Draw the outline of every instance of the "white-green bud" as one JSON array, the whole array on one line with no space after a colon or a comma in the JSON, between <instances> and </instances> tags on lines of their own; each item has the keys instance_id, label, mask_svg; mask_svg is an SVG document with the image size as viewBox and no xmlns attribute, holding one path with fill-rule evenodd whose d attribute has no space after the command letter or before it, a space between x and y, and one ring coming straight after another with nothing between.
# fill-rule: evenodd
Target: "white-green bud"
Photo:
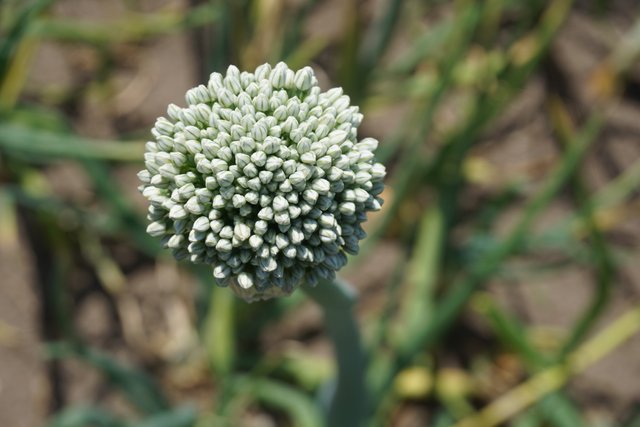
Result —
<instances>
[{"instance_id":1,"label":"white-green bud","mask_svg":"<svg viewBox=\"0 0 640 427\"><path fill-rule=\"evenodd\" d=\"M254 282L252 276L244 272L239 274L238 279L238 283L242 289L250 289L254 284Z\"/></svg>"},{"instance_id":2,"label":"white-green bud","mask_svg":"<svg viewBox=\"0 0 640 427\"><path fill-rule=\"evenodd\" d=\"M173 135L174 128L173 123L170 122L170 121L163 117L159 117L155 124L154 129L159 133L157 134L169 136Z\"/></svg>"},{"instance_id":3,"label":"white-green bud","mask_svg":"<svg viewBox=\"0 0 640 427\"><path fill-rule=\"evenodd\" d=\"M254 73L256 81L259 81L268 78L271 72L271 68L270 64L266 63L257 67Z\"/></svg>"},{"instance_id":4,"label":"white-green bud","mask_svg":"<svg viewBox=\"0 0 640 427\"><path fill-rule=\"evenodd\" d=\"M234 65L230 65L227 70L226 76L223 80L226 87L230 89L233 93L238 94L242 91L242 85L240 81L240 73L238 68Z\"/></svg>"},{"instance_id":5,"label":"white-green bud","mask_svg":"<svg viewBox=\"0 0 640 427\"><path fill-rule=\"evenodd\" d=\"M235 225L234 232L234 237L240 241L244 241L248 239L251 235L251 230L246 224L242 223L238 223Z\"/></svg>"},{"instance_id":6,"label":"white-green bud","mask_svg":"<svg viewBox=\"0 0 640 427\"><path fill-rule=\"evenodd\" d=\"M323 195L328 193L330 189L330 183L326 179L320 179L314 180L311 186L312 189Z\"/></svg>"},{"instance_id":7,"label":"white-green bud","mask_svg":"<svg viewBox=\"0 0 640 427\"><path fill-rule=\"evenodd\" d=\"M189 214L181 205L174 205L170 210L168 215L170 219L177 220L187 218Z\"/></svg>"},{"instance_id":8,"label":"white-green bud","mask_svg":"<svg viewBox=\"0 0 640 427\"><path fill-rule=\"evenodd\" d=\"M289 206L289 202L283 197L279 195L273 199L273 210L277 212L285 211Z\"/></svg>"},{"instance_id":9,"label":"white-green bud","mask_svg":"<svg viewBox=\"0 0 640 427\"><path fill-rule=\"evenodd\" d=\"M166 228L164 223L156 221L149 224L146 229L147 233L154 237L159 237L165 235L166 231Z\"/></svg>"},{"instance_id":10,"label":"white-green bud","mask_svg":"<svg viewBox=\"0 0 640 427\"><path fill-rule=\"evenodd\" d=\"M277 170L282 166L283 162L282 158L277 157L273 156L268 157L268 158L266 162L265 169L272 172Z\"/></svg>"},{"instance_id":11,"label":"white-green bud","mask_svg":"<svg viewBox=\"0 0 640 427\"><path fill-rule=\"evenodd\" d=\"M290 293L304 281L313 285L321 278L331 278L346 262L346 253L357 253L359 240L365 235L360 225L366 218L366 212L380 209L385 167L373 161L378 142L372 138L357 139L357 128L363 117L339 87L323 93L310 66L296 71L279 62L274 68L265 63L250 74L230 65L225 74L212 73L207 84L190 89L185 96L188 105L184 109L170 103L166 117L158 118L152 130L153 140L145 145L145 169L138 174L141 192L150 201L147 232L171 249L176 258L211 264L214 278L248 300L269 298Z\"/></svg>"},{"instance_id":12,"label":"white-green bud","mask_svg":"<svg viewBox=\"0 0 640 427\"><path fill-rule=\"evenodd\" d=\"M167 109L167 113L168 117L174 121L178 121L180 117L180 113L182 109L176 105L172 103L170 104L169 104Z\"/></svg>"},{"instance_id":13,"label":"white-green bud","mask_svg":"<svg viewBox=\"0 0 640 427\"><path fill-rule=\"evenodd\" d=\"M213 276L217 279L221 280L226 279L229 275L231 271L229 267L228 266L223 264L218 264L220 265L215 266L213 270Z\"/></svg>"},{"instance_id":14,"label":"white-green bud","mask_svg":"<svg viewBox=\"0 0 640 427\"><path fill-rule=\"evenodd\" d=\"M200 203L197 197L193 195L184 205L184 209L191 214L195 215L199 215L205 213L205 208L204 204Z\"/></svg>"},{"instance_id":15,"label":"white-green bud","mask_svg":"<svg viewBox=\"0 0 640 427\"><path fill-rule=\"evenodd\" d=\"M300 156L300 161L306 164L312 165L316 163L316 154L312 151L308 151Z\"/></svg>"},{"instance_id":16,"label":"white-green bud","mask_svg":"<svg viewBox=\"0 0 640 427\"><path fill-rule=\"evenodd\" d=\"M289 176L289 180L294 187L304 183L306 182L305 174L300 171L296 171L298 172L295 172Z\"/></svg>"},{"instance_id":17,"label":"white-green bud","mask_svg":"<svg viewBox=\"0 0 640 427\"><path fill-rule=\"evenodd\" d=\"M202 232L208 231L210 227L210 222L208 218L204 216L200 217L199 217L194 221L193 228L194 230Z\"/></svg>"},{"instance_id":18,"label":"white-green bud","mask_svg":"<svg viewBox=\"0 0 640 427\"><path fill-rule=\"evenodd\" d=\"M167 247L174 249L178 249L182 247L186 240L184 235L178 234L176 234L171 236L167 242Z\"/></svg>"},{"instance_id":19,"label":"white-green bud","mask_svg":"<svg viewBox=\"0 0 640 427\"><path fill-rule=\"evenodd\" d=\"M279 62L274 68L271 72L270 81L273 87L278 89L284 87L286 78L286 72L289 68L283 62Z\"/></svg>"},{"instance_id":20,"label":"white-green bud","mask_svg":"<svg viewBox=\"0 0 640 427\"><path fill-rule=\"evenodd\" d=\"M267 206L268 207L264 207L258 212L257 217L265 221L269 221L273 219L274 213L272 208Z\"/></svg>"},{"instance_id":21,"label":"white-green bud","mask_svg":"<svg viewBox=\"0 0 640 427\"><path fill-rule=\"evenodd\" d=\"M312 85L316 83L316 80L313 71L310 67L305 67L302 69L297 71L295 75L295 85L297 89L303 91L307 91Z\"/></svg>"}]
</instances>

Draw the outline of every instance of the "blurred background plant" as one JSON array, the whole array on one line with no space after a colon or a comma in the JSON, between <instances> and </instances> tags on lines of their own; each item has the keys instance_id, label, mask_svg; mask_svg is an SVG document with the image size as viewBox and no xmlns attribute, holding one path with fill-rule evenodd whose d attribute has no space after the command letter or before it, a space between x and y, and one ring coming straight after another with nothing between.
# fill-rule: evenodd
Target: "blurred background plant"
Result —
<instances>
[{"instance_id":1,"label":"blurred background plant","mask_svg":"<svg viewBox=\"0 0 640 427\"><path fill-rule=\"evenodd\" d=\"M370 218L362 251L342 272L362 294L357 308L370 357L368 426L640 426L640 269L638 265L640 156L640 6L633 0L536 1L302 0L1 0L0 11L0 426L322 426L322 416L315 401L335 369L318 310L300 294L250 306L214 286L209 271L176 264L145 232L145 203L136 190L144 142L154 121L170 102L182 103L183 92L233 63L246 70L264 62L286 61L292 69L312 64L324 88L341 85L366 116L359 135L380 138L379 158L390 171L383 210Z\"/></svg>"}]
</instances>

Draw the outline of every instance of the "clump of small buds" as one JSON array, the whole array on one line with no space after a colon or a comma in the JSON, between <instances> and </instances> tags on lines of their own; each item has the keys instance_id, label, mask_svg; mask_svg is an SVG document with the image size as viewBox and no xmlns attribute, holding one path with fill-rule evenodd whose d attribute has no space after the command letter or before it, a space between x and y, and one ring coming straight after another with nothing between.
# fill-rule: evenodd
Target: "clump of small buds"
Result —
<instances>
[{"instance_id":1,"label":"clump of small buds","mask_svg":"<svg viewBox=\"0 0 640 427\"><path fill-rule=\"evenodd\" d=\"M186 93L187 108L169 105L166 117L160 117L151 131L156 140L146 143L145 168L139 174L142 194L150 201L147 232L162 239L163 245L171 249L176 258L211 265L217 284L228 286L247 301L289 294L303 282L315 285L320 278L331 279L347 261L346 254L355 254L365 233L361 226L368 212L380 210L385 167L373 160L378 141L369 137L357 141L357 129L363 117L339 87L322 92L312 69L306 67L295 72L281 62L272 68L269 64L260 65L252 74L230 65L225 75L213 72L208 83L191 89Z\"/></svg>"}]
</instances>

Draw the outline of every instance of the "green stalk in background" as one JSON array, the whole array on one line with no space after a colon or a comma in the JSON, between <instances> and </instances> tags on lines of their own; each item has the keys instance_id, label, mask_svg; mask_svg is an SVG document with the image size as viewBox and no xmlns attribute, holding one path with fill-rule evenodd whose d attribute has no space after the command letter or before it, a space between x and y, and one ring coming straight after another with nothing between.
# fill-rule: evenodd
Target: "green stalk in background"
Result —
<instances>
[{"instance_id":1,"label":"green stalk in background","mask_svg":"<svg viewBox=\"0 0 640 427\"><path fill-rule=\"evenodd\" d=\"M352 309L356 299L355 291L346 283L337 279L333 281L324 280L314 287L305 285L304 290L323 310L327 332L333 342L337 361L337 379L328 409L328 426L337 427L356 427L362 425L366 407L367 395L364 383L365 359L358 325Z\"/></svg>"},{"instance_id":2,"label":"green stalk in background","mask_svg":"<svg viewBox=\"0 0 640 427\"><path fill-rule=\"evenodd\" d=\"M497 247L489 252L472 267L467 276L463 278L452 286L450 291L443 298L429 325L410 334L413 338L406 349L399 354L395 364L388 372L384 372L379 375L376 390L376 398L380 399L386 393L393 380L395 373L408 364L419 352L431 347L450 326L473 293L495 272L508 256L522 244L533 222L570 177L601 129L602 119L596 114L585 126L570 146L557 168L549 177L542 190L531 200L522 216L507 238Z\"/></svg>"}]
</instances>

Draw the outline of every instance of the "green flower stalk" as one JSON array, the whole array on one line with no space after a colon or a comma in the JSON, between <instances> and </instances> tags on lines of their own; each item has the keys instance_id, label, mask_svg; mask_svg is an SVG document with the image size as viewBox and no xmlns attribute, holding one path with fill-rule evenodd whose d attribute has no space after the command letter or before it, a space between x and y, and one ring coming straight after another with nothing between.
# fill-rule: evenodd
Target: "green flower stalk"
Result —
<instances>
[{"instance_id":1,"label":"green flower stalk","mask_svg":"<svg viewBox=\"0 0 640 427\"><path fill-rule=\"evenodd\" d=\"M265 63L250 74L230 65L225 75L212 73L208 83L189 90L186 94L187 107L169 105L166 117L160 117L151 131L155 139L146 144L145 167L139 174L141 192L150 201L147 232L161 239L164 246L170 248L176 258L210 265L217 284L230 287L236 294L249 301L287 295L304 283L315 285L319 280L331 281L347 261L346 254L358 253L359 241L366 236L361 226L369 212L380 209L385 167L373 160L378 141L372 138L358 140L357 131L363 116L339 87L322 92L312 69L305 67L295 72L282 62L273 67Z\"/></svg>"}]
</instances>

